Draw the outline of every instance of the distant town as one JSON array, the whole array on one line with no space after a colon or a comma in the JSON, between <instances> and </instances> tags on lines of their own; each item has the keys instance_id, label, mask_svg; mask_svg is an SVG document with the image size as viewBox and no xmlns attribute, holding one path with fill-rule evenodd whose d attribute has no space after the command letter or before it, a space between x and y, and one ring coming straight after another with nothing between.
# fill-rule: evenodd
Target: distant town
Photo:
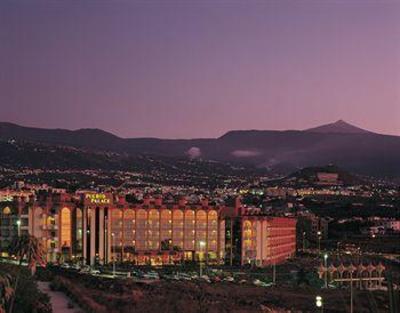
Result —
<instances>
[{"instance_id":1,"label":"distant town","mask_svg":"<svg viewBox=\"0 0 400 313\"><path fill-rule=\"evenodd\" d=\"M15 237L28 236L37 237L44 248L44 259L64 288L79 281L85 285L87 279L128 281L148 283L158 288L167 282L180 285L185 284L209 284L218 290L233 284L274 291L270 296L277 292L300 286L311 288L312 292L287 293L288 299L276 308L311 312L313 305L312 293L318 294L327 306L336 302L342 297L348 298L341 312L351 305L365 309L374 303L378 312L388 312L399 285L400 273L400 188L394 184L350 173L333 165L305 168L288 175L282 175L251 172L246 177L240 169L227 167L220 173L206 175L194 167L207 161L185 161L193 170L189 176L166 173L154 167L151 171L131 172L99 170L55 170L25 169L17 171L3 169L1 173L0 208L0 245L4 262L13 256L9 251ZM112 307L101 300L98 305L106 310ZM241 289L234 290L239 300L244 296ZM82 307L87 305L75 294L76 300ZM231 303L232 307L247 307L243 303L239 305ZM364 299L365 292L371 295Z\"/></svg>"}]
</instances>

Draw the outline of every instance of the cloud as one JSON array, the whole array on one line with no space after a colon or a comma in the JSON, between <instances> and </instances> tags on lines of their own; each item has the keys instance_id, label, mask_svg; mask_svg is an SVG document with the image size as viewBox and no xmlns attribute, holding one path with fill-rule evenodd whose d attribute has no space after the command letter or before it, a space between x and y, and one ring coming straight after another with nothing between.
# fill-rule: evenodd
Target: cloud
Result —
<instances>
[{"instance_id":1,"label":"cloud","mask_svg":"<svg viewBox=\"0 0 400 313\"><path fill-rule=\"evenodd\" d=\"M241 158L252 157L257 156L261 154L259 151L253 150L235 150L231 152L232 155L236 157Z\"/></svg>"},{"instance_id":2,"label":"cloud","mask_svg":"<svg viewBox=\"0 0 400 313\"><path fill-rule=\"evenodd\" d=\"M201 149L197 147L191 147L190 149L186 151L186 153L191 159L198 158L201 156Z\"/></svg>"}]
</instances>

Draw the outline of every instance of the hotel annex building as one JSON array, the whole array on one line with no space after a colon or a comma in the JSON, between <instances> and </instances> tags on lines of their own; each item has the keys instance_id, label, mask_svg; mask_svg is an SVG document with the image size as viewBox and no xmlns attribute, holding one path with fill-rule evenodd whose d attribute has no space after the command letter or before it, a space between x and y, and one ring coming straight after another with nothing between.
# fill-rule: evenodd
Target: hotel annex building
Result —
<instances>
[{"instance_id":1,"label":"hotel annex building","mask_svg":"<svg viewBox=\"0 0 400 313\"><path fill-rule=\"evenodd\" d=\"M91 265L98 263L103 264L111 262L114 258L119 261L156 265L177 263L183 261L202 261L219 264L223 263L240 265L252 263L259 266L264 266L280 263L295 254L296 219L265 216L256 210L243 208L238 199L233 207L211 205L205 198L196 204L188 203L184 196L177 203L163 202L161 195L154 198L145 198L141 203L133 204L126 202L125 197L110 193L78 193L48 192L43 194L37 193L9 196L5 200L0 198L0 248L4 254L13 237L20 234L28 233L40 239L47 254L47 262L61 262L75 259Z\"/></svg>"}]
</instances>

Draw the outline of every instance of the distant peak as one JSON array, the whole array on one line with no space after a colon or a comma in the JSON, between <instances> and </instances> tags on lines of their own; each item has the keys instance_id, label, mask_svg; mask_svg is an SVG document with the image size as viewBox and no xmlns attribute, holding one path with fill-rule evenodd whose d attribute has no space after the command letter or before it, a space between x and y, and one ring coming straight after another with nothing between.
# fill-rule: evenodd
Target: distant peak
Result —
<instances>
[{"instance_id":1,"label":"distant peak","mask_svg":"<svg viewBox=\"0 0 400 313\"><path fill-rule=\"evenodd\" d=\"M347 126L356 127L347 122L341 119L338 120L330 125L343 126Z\"/></svg>"},{"instance_id":2,"label":"distant peak","mask_svg":"<svg viewBox=\"0 0 400 313\"><path fill-rule=\"evenodd\" d=\"M347 133L354 134L371 133L368 131L353 125L341 119L338 120L338 121L328 124L323 125L305 130L306 132L323 133Z\"/></svg>"}]
</instances>

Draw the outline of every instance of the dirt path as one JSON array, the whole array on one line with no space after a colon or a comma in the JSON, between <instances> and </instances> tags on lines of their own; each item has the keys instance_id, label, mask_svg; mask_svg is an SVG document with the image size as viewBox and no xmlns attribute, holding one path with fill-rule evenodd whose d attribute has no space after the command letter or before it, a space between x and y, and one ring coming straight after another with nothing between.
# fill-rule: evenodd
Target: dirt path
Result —
<instances>
[{"instance_id":1,"label":"dirt path","mask_svg":"<svg viewBox=\"0 0 400 313\"><path fill-rule=\"evenodd\" d=\"M83 313L84 311L79 308L74 302L73 304L74 308L68 308L68 303L72 302L64 293L56 291L52 291L49 287L49 283L47 282L40 282L39 280L38 285L39 289L44 293L48 294L50 297L50 301L52 306L53 312L54 313Z\"/></svg>"}]
</instances>

